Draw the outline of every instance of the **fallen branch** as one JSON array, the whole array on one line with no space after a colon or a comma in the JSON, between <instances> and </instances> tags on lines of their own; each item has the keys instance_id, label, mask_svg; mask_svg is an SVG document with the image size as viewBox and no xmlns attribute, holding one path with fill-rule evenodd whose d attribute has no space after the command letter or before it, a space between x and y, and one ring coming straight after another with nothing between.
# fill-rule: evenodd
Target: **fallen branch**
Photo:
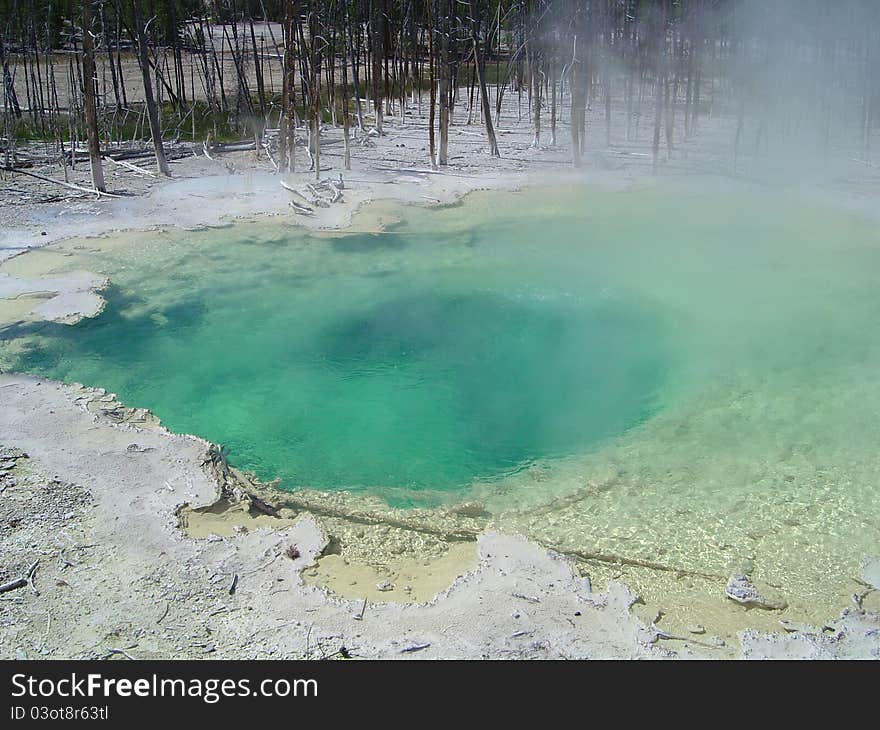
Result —
<instances>
[{"instance_id":1,"label":"fallen branch","mask_svg":"<svg viewBox=\"0 0 880 730\"><path fill-rule=\"evenodd\" d=\"M656 639L663 640L682 641L712 649L723 649L723 644L714 644L710 642L698 640L690 636L682 636L665 632L661 630L656 630L655 633Z\"/></svg>"},{"instance_id":2,"label":"fallen branch","mask_svg":"<svg viewBox=\"0 0 880 730\"><path fill-rule=\"evenodd\" d=\"M296 212L306 215L310 215L314 213L314 209L310 205L311 202L297 190L283 180L279 180L280 184L284 189L288 190L291 194L295 195L305 202L305 205L294 201L290 201L289 204Z\"/></svg>"},{"instance_id":3,"label":"fallen branch","mask_svg":"<svg viewBox=\"0 0 880 730\"><path fill-rule=\"evenodd\" d=\"M268 141L264 141L263 146L268 158L272 164L274 168L277 174L280 170L279 166L272 155Z\"/></svg>"},{"instance_id":4,"label":"fallen branch","mask_svg":"<svg viewBox=\"0 0 880 730\"><path fill-rule=\"evenodd\" d=\"M345 646L341 646L339 650L331 654L322 656L321 659L326 660L332 659L338 656L342 657L344 659L348 659L352 656L349 650Z\"/></svg>"},{"instance_id":5,"label":"fallen branch","mask_svg":"<svg viewBox=\"0 0 880 730\"><path fill-rule=\"evenodd\" d=\"M407 647L401 650L400 653L406 653L417 652L428 648L432 645L429 643L424 643L426 644L421 644Z\"/></svg>"},{"instance_id":6,"label":"fallen branch","mask_svg":"<svg viewBox=\"0 0 880 730\"><path fill-rule=\"evenodd\" d=\"M250 140L226 143L218 142L211 145L211 150L220 152L229 151L249 151L256 150L257 146L255 140L251 139Z\"/></svg>"},{"instance_id":7,"label":"fallen branch","mask_svg":"<svg viewBox=\"0 0 880 730\"><path fill-rule=\"evenodd\" d=\"M325 208L329 207L330 203L322 198L320 194L319 188L312 184L307 183L306 186L313 196L314 200L312 201L314 205Z\"/></svg>"},{"instance_id":8,"label":"fallen branch","mask_svg":"<svg viewBox=\"0 0 880 730\"><path fill-rule=\"evenodd\" d=\"M112 655L119 654L125 656L128 660L136 661L135 657L134 657L125 650L124 649L108 648L107 651L109 652L107 657L105 659Z\"/></svg>"},{"instance_id":9,"label":"fallen branch","mask_svg":"<svg viewBox=\"0 0 880 730\"><path fill-rule=\"evenodd\" d=\"M88 188L81 186L47 177L34 173L25 171L17 168L5 166L1 169L5 171L25 175L47 182L56 184L74 190L111 198L122 198L123 196L115 194L103 192L93 188Z\"/></svg>"},{"instance_id":10,"label":"fallen branch","mask_svg":"<svg viewBox=\"0 0 880 730\"><path fill-rule=\"evenodd\" d=\"M293 208L295 212L304 215L312 216L315 212L310 208L300 205L293 201L289 201L289 206Z\"/></svg>"},{"instance_id":11,"label":"fallen branch","mask_svg":"<svg viewBox=\"0 0 880 730\"><path fill-rule=\"evenodd\" d=\"M684 576L697 577L712 580L725 580L724 576L720 574L688 569L664 564L653 561L626 557L619 554L594 552L581 549L552 547L539 539L535 541L547 548L563 555L590 562L596 562L650 569L655 571L675 573Z\"/></svg>"},{"instance_id":12,"label":"fallen branch","mask_svg":"<svg viewBox=\"0 0 880 730\"><path fill-rule=\"evenodd\" d=\"M38 596L39 594L34 585L33 578L40 560L36 560L30 565L24 576L0 585L0 593L3 593L18 589L29 585Z\"/></svg>"},{"instance_id":13,"label":"fallen branch","mask_svg":"<svg viewBox=\"0 0 880 730\"><path fill-rule=\"evenodd\" d=\"M153 172L124 161L116 159L110 156L105 156L103 159L117 165L146 176L156 177L156 173Z\"/></svg>"},{"instance_id":14,"label":"fallen branch","mask_svg":"<svg viewBox=\"0 0 880 730\"><path fill-rule=\"evenodd\" d=\"M162 614L156 621L157 624L162 622L167 615L169 611L170 607L170 602L168 601L167 600L164 611Z\"/></svg>"},{"instance_id":15,"label":"fallen branch","mask_svg":"<svg viewBox=\"0 0 880 730\"><path fill-rule=\"evenodd\" d=\"M302 200L307 203L309 203L308 199L292 186L284 180L280 180L280 185L291 193L297 196Z\"/></svg>"},{"instance_id":16,"label":"fallen branch","mask_svg":"<svg viewBox=\"0 0 880 730\"><path fill-rule=\"evenodd\" d=\"M330 202L335 203L339 202L342 198L342 190L334 182L330 181L329 186L333 192L333 196Z\"/></svg>"}]
</instances>

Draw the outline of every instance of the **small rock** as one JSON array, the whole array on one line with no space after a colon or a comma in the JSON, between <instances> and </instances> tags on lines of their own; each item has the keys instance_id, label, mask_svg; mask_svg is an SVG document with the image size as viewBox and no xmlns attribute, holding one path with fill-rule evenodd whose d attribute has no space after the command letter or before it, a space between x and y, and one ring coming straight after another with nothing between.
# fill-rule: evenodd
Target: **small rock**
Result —
<instances>
[{"instance_id":1,"label":"small rock","mask_svg":"<svg viewBox=\"0 0 880 730\"><path fill-rule=\"evenodd\" d=\"M386 592L394 590L394 584L387 580L385 580L376 584L376 589L382 592Z\"/></svg>"},{"instance_id":2,"label":"small rock","mask_svg":"<svg viewBox=\"0 0 880 730\"><path fill-rule=\"evenodd\" d=\"M700 635L705 634L706 630L704 626L699 624L697 624L692 626L688 627L688 631L693 634Z\"/></svg>"}]
</instances>

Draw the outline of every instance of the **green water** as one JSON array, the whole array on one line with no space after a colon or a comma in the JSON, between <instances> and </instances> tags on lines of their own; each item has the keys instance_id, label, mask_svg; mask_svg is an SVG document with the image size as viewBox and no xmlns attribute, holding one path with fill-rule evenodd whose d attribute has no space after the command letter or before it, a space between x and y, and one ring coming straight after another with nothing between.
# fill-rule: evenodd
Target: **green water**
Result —
<instances>
[{"instance_id":1,"label":"green water","mask_svg":"<svg viewBox=\"0 0 880 730\"><path fill-rule=\"evenodd\" d=\"M37 253L53 271L75 268L108 272L113 280L105 312L95 320L5 333L18 342L0 357L3 366L108 388L128 404L152 408L172 430L192 432L229 446L231 461L266 478L282 477L282 486L364 490L400 507L480 498L502 522L556 545L608 551L721 573L745 559L778 584L812 584L817 592L837 590L863 554L880 549L880 294L880 230L872 220L816 201L741 189L608 191L585 189L473 195L460 207L436 211L405 209L401 223L385 234L313 237L281 224L241 224L223 230L143 234L90 251L87 244Z\"/></svg>"},{"instance_id":2,"label":"green water","mask_svg":"<svg viewBox=\"0 0 880 730\"><path fill-rule=\"evenodd\" d=\"M297 233L275 247L245 230L241 238L213 250L203 276L175 274L181 263L170 259L151 277L109 290L105 314L73 328L55 328L52 341L21 362L21 367L58 377L107 386L129 402L150 406L172 429L202 434L229 447L232 460L266 478L281 476L288 487L396 489L398 504L406 491L464 490L474 479L516 470L540 457L572 454L622 430L647 416L667 365L657 324L651 316L601 299L586 286L582 295L547 288L538 281L524 282L518 271L493 255L448 262L436 257L456 256L462 244L439 236L419 236L397 263L374 251L390 268L377 275L364 269L363 253L336 253L331 245L312 242L305 250ZM345 244L402 246L402 234L389 234L380 244L363 235ZM242 257L259 275L241 273ZM568 278L569 285L583 287L585 281ZM144 303L169 301L159 307Z\"/></svg>"}]
</instances>

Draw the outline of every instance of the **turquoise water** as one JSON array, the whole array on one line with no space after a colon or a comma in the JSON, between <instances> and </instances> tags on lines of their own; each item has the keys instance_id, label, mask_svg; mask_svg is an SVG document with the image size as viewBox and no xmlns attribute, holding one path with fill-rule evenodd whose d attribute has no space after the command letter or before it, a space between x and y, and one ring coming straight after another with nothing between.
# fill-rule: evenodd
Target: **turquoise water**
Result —
<instances>
[{"instance_id":1,"label":"turquoise water","mask_svg":"<svg viewBox=\"0 0 880 730\"><path fill-rule=\"evenodd\" d=\"M195 235L195 245L173 245L162 257L141 262L106 292L107 306L102 316L74 327L50 326L41 333L50 337L17 363L18 368L109 388L127 401L151 408L174 430L197 433L229 447L232 461L266 478L281 477L286 487L369 489L386 494L394 504L437 499L440 492L463 492L477 479L512 473L541 458L571 455L624 431L651 414L670 363L663 323L648 309L603 295L603 284L583 266L575 267L549 253L539 230L525 231L514 257L502 238L513 233L477 227L468 234L414 232L403 225L392 232L318 240L291 229L244 226L233 230Z\"/></svg>"},{"instance_id":2,"label":"turquoise water","mask_svg":"<svg viewBox=\"0 0 880 730\"><path fill-rule=\"evenodd\" d=\"M258 294L236 267L218 263L208 289L189 278L171 274L183 300L134 312L149 285L145 280L134 295L113 287L103 316L72 328L54 328L52 341L23 360L19 367L67 379L104 385L129 402L151 407L172 429L201 434L230 447L231 460L268 478L280 476L286 485L333 489L462 490L475 479L516 470L537 458L574 453L647 417L667 366L658 325L649 315L604 301L588 289L582 294L525 285L514 269L498 270L497 261L469 262L465 283L454 265L417 271L400 268L375 277L361 273L357 262L340 260L360 254L317 256L320 271L302 274L296 257L246 237L223 248L224 255L239 257L245 247L250 262L262 272ZM419 259L460 246L442 237L420 237L408 254ZM470 288L490 264L493 284L475 292ZM371 245L368 237L357 237L358 244Z\"/></svg>"},{"instance_id":3,"label":"turquoise water","mask_svg":"<svg viewBox=\"0 0 880 730\"><path fill-rule=\"evenodd\" d=\"M557 546L610 552L723 574L746 559L777 585L814 587L815 595L839 590L863 554L880 551L880 338L880 230L874 221L826 203L732 186L716 189L606 191L590 188L473 195L459 207L434 211L407 209L389 233L313 237L279 223L240 224L221 230L140 234L97 243L77 242L31 254L9 264L52 271L84 269L111 275L106 311L93 321L6 332L2 366L108 388L130 404L153 409L172 430L191 432L229 446L231 461L283 486L362 490L402 507L479 498L501 522Z\"/></svg>"}]
</instances>

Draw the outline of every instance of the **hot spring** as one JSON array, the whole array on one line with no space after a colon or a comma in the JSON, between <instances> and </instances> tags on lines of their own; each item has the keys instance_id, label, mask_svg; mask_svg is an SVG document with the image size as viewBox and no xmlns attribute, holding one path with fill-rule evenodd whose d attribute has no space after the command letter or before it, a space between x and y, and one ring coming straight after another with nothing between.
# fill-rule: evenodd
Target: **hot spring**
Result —
<instances>
[{"instance_id":1,"label":"hot spring","mask_svg":"<svg viewBox=\"0 0 880 730\"><path fill-rule=\"evenodd\" d=\"M194 433L229 447L229 460L266 480L281 477L281 489L349 490L379 497L393 508L434 507L478 499L502 526L520 530L553 547L602 551L720 575L748 562L756 574L813 601L843 594L860 558L880 545L880 339L880 227L852 212L800 198L731 186L709 190L647 188L615 192L591 187L471 195L459 206L434 210L403 208L398 223L381 233L311 235L279 222L241 223L224 229L141 233L51 246L6 263L4 270L87 270L111 276L103 314L73 326L51 324L6 329L0 366L109 389L128 405L151 408L171 430Z\"/></svg>"}]
</instances>

